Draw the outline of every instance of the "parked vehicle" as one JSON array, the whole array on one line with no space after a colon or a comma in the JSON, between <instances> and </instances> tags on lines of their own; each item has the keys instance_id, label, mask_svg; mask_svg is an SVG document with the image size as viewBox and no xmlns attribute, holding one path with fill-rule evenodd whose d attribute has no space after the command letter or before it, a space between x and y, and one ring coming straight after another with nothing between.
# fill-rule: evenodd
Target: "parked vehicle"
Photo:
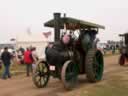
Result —
<instances>
[{"instance_id":1,"label":"parked vehicle","mask_svg":"<svg viewBox=\"0 0 128 96\"><path fill-rule=\"evenodd\" d=\"M126 61L128 61L128 33L124 33L126 34L121 34L118 36L122 37L121 48L120 49L120 53L119 64L121 65L125 65Z\"/></svg>"}]
</instances>

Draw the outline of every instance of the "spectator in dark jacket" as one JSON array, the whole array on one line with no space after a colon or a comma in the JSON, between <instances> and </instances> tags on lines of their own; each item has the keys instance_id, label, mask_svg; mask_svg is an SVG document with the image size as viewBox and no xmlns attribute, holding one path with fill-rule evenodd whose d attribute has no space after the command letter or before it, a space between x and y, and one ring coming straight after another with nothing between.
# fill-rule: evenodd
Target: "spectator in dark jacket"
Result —
<instances>
[{"instance_id":1,"label":"spectator in dark jacket","mask_svg":"<svg viewBox=\"0 0 128 96\"><path fill-rule=\"evenodd\" d=\"M3 62L5 70L4 68L4 72L2 78L5 79L8 77L9 78L11 78L10 70L11 58L11 53L8 52L8 48L6 47L5 46L4 51L1 55L1 58Z\"/></svg>"}]
</instances>

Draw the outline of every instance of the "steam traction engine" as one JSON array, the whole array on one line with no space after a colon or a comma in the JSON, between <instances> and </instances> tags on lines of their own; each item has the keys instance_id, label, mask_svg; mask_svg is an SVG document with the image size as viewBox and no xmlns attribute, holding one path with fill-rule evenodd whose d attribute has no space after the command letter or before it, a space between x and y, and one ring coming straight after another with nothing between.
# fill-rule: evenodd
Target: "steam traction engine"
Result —
<instances>
[{"instance_id":1,"label":"steam traction engine","mask_svg":"<svg viewBox=\"0 0 128 96\"><path fill-rule=\"evenodd\" d=\"M62 18L60 13L54 13L54 19L47 21L49 22L44 23L44 26L50 27L54 28L55 42L53 42L49 43L45 50L46 56L46 60L41 60L38 62L36 70L33 76L33 81L35 85L39 88L45 87L47 84L49 80L49 77L52 76L61 80L64 85L64 86L66 89L70 89L74 88L77 83L77 78L79 74L87 75L86 76L89 82L96 82L101 80L103 75L104 66L104 62L102 53L97 49L96 44L96 34L98 33L98 29L101 28L101 29L105 29L105 27L100 25L89 22L76 19L64 16ZM66 33L67 34L70 36L70 43L66 47L63 43L62 45L62 40Z\"/></svg>"}]
</instances>

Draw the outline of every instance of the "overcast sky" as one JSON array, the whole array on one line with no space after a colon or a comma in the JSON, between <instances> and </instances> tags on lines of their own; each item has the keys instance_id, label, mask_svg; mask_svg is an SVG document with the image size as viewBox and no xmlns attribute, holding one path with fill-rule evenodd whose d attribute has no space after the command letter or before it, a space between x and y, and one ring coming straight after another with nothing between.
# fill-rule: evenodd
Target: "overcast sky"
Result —
<instances>
[{"instance_id":1,"label":"overcast sky","mask_svg":"<svg viewBox=\"0 0 128 96\"><path fill-rule=\"evenodd\" d=\"M7 42L11 39L9 38L15 37L15 34L19 32L25 32L28 27L30 27L32 32L40 32L47 31L51 30L51 29L43 27L43 23L52 18L53 18L53 12L58 12L67 13L67 16L77 18L88 21L100 24L105 26L107 28L104 30L100 30L99 35L101 41L112 40L119 40L118 34L121 33L128 31L128 1L126 0L0 0L0 43L3 42Z\"/></svg>"}]
</instances>

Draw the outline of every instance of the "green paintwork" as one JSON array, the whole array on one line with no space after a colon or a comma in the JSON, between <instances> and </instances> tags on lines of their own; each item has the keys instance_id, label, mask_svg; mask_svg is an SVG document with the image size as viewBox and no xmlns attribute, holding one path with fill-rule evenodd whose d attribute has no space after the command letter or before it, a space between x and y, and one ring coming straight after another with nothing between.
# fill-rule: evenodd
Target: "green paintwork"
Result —
<instances>
[{"instance_id":1,"label":"green paintwork","mask_svg":"<svg viewBox=\"0 0 128 96\"><path fill-rule=\"evenodd\" d=\"M65 74L66 78L65 76L67 82L73 83L73 80L74 82L76 78L77 80L78 72L78 64L76 64L70 63L67 68L66 72L66 76Z\"/></svg>"},{"instance_id":2,"label":"green paintwork","mask_svg":"<svg viewBox=\"0 0 128 96\"><path fill-rule=\"evenodd\" d=\"M100 52L99 54L99 51L97 51L96 56L96 62L94 63L97 63L97 67L96 70L97 68L96 73L96 78L97 80L101 80L103 75L104 65L103 56Z\"/></svg>"},{"instance_id":3,"label":"green paintwork","mask_svg":"<svg viewBox=\"0 0 128 96\"><path fill-rule=\"evenodd\" d=\"M90 47L91 49L92 45L91 39L89 35L90 34L85 34L87 35L84 35L81 41L82 47L85 52L87 52Z\"/></svg>"}]
</instances>

